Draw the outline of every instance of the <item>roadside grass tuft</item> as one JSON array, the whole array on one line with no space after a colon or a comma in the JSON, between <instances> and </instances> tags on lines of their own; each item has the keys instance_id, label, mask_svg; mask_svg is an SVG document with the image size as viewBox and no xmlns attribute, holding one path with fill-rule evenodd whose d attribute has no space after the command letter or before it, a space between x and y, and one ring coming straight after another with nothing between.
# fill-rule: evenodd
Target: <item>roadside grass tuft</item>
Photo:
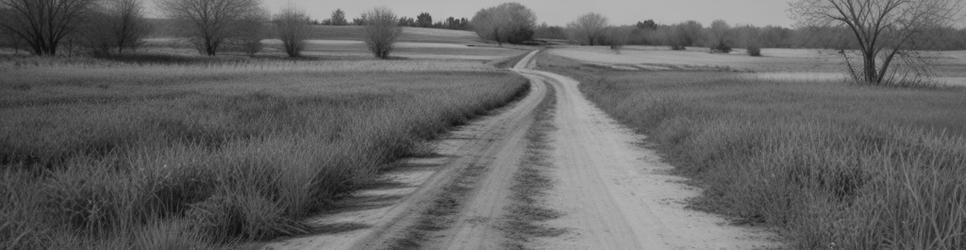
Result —
<instances>
[{"instance_id":1,"label":"roadside grass tuft","mask_svg":"<svg viewBox=\"0 0 966 250\"><path fill-rule=\"evenodd\" d=\"M558 218L563 215L559 211L546 207L544 200L548 191L552 189L555 181L545 173L554 166L548 159L551 148L549 133L556 129L553 122L556 101L554 88L550 88L546 97L537 109L534 123L527 132L527 151L518 172L514 174L510 197L511 203L505 208L507 211L502 218L503 222L499 227L507 240L503 246L508 249L527 249L528 245L534 238L543 237L553 237L561 235L566 232L566 229L548 227L544 222Z\"/></svg>"},{"instance_id":2,"label":"roadside grass tuft","mask_svg":"<svg viewBox=\"0 0 966 250\"><path fill-rule=\"evenodd\" d=\"M421 152L419 146L449 128L511 101L527 90L526 79L504 72L467 65L419 61L395 62L351 62L346 64L377 68L345 68L332 62L281 62L267 61L223 62L204 65L126 64L107 61L74 61L70 59L31 59L44 63L17 65L0 62L0 117L0 183L0 245L28 249L200 249L228 247L248 241L304 233L312 230L301 223L302 218L329 208L335 200L370 182L396 159Z\"/></svg>"},{"instance_id":3,"label":"roadside grass tuft","mask_svg":"<svg viewBox=\"0 0 966 250\"><path fill-rule=\"evenodd\" d=\"M791 247L805 249L966 249L966 171L966 92L962 89L902 89L859 87L843 83L750 81L725 73L699 72L618 72L588 69L576 71L558 58L547 58L542 67L574 77L582 82L581 90L600 107L622 122L645 133L684 175L694 177L705 190L704 196L692 203L694 207L733 216L738 223L761 224L774 227L791 241Z\"/></svg>"}]
</instances>

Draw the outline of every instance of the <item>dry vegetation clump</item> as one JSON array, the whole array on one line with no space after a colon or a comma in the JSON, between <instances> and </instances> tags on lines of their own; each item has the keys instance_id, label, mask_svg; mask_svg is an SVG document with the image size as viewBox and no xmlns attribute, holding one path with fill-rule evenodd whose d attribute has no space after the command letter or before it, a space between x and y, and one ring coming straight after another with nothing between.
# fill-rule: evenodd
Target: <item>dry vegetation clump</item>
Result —
<instances>
[{"instance_id":1,"label":"dry vegetation clump","mask_svg":"<svg viewBox=\"0 0 966 250\"><path fill-rule=\"evenodd\" d=\"M792 241L795 248L812 249L966 249L966 167L966 91L959 89L879 89L838 83L749 81L719 72L612 72L585 68L550 58L559 64L543 67L578 78L584 93L615 118L647 134L682 173L696 178L706 191L696 206L736 217L740 222L775 226Z\"/></svg>"},{"instance_id":2,"label":"dry vegetation clump","mask_svg":"<svg viewBox=\"0 0 966 250\"><path fill-rule=\"evenodd\" d=\"M510 74L469 67L453 72L429 62L338 62L377 70L322 70L332 62L238 62L185 65L119 65L115 62L56 62L45 59L49 66L4 66L0 85L0 197L0 245L27 249L195 249L306 232L310 229L299 223L303 217L325 209L328 203L368 182L391 161L412 154L416 147L452 126L513 100L527 88L525 79Z\"/></svg>"}]
</instances>

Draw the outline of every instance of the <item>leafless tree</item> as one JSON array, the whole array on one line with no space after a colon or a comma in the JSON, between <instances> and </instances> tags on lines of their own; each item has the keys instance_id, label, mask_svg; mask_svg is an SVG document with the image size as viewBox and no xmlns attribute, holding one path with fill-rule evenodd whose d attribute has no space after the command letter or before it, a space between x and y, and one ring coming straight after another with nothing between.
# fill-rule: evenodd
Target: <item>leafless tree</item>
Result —
<instances>
[{"instance_id":1,"label":"leafless tree","mask_svg":"<svg viewBox=\"0 0 966 250\"><path fill-rule=\"evenodd\" d=\"M56 55L61 42L68 36L75 32L85 20L94 5L95 0L0 0L0 10L6 10L4 15L0 16L0 28L4 29L26 42L34 54L46 56Z\"/></svg>"},{"instance_id":2,"label":"leafless tree","mask_svg":"<svg viewBox=\"0 0 966 250\"><path fill-rule=\"evenodd\" d=\"M626 26L612 26L605 28L604 34L604 38L602 42L610 47L610 49L619 54L623 48L628 42L630 40L630 36L634 28Z\"/></svg>"},{"instance_id":3,"label":"leafless tree","mask_svg":"<svg viewBox=\"0 0 966 250\"><path fill-rule=\"evenodd\" d=\"M286 8L280 13L276 15L273 21L275 25L278 37L282 41L285 52L291 57L299 57L304 47L304 43L308 30L309 17L302 11L295 8Z\"/></svg>"},{"instance_id":4,"label":"leafless tree","mask_svg":"<svg viewBox=\"0 0 966 250\"><path fill-rule=\"evenodd\" d=\"M722 20L715 20L708 29L706 34L708 45L712 52L720 52L727 53L731 52L734 40L733 36L734 36L730 25L726 21Z\"/></svg>"},{"instance_id":5,"label":"leafless tree","mask_svg":"<svg viewBox=\"0 0 966 250\"><path fill-rule=\"evenodd\" d=\"M262 10L242 19L238 24L239 28L234 40L238 41L240 50L249 56L254 56L263 49L262 39L263 40L271 36L269 27L267 27L270 22L269 14L266 11Z\"/></svg>"},{"instance_id":6,"label":"leafless tree","mask_svg":"<svg viewBox=\"0 0 966 250\"><path fill-rule=\"evenodd\" d=\"M144 8L141 0L100 0L97 4L94 11L91 12L89 20L79 36L89 48L94 49L96 53L109 53L112 49L119 53L123 53L125 49L135 49L140 46L143 38L149 34L151 28L144 16Z\"/></svg>"},{"instance_id":7,"label":"leafless tree","mask_svg":"<svg viewBox=\"0 0 966 250\"><path fill-rule=\"evenodd\" d=\"M608 24L607 18L598 13L589 13L580 17L572 23L568 24L568 28L574 39L584 44L592 46L600 44L605 34L605 29L607 28Z\"/></svg>"},{"instance_id":8,"label":"leafless tree","mask_svg":"<svg viewBox=\"0 0 966 250\"><path fill-rule=\"evenodd\" d=\"M229 38L238 34L242 22L247 19L259 14L261 10L261 0L159 0L159 7L170 18L182 21L189 29L200 51L207 55L212 56L216 55L219 47Z\"/></svg>"},{"instance_id":9,"label":"leafless tree","mask_svg":"<svg viewBox=\"0 0 966 250\"><path fill-rule=\"evenodd\" d=\"M963 0L796 0L790 7L801 24L819 26L844 26L850 30L862 59L861 66L852 63L851 53L845 51L841 53L845 58L850 73L856 81L874 85L900 85L921 83L923 77L928 75L928 68L924 67L922 57L917 55L916 51L925 48L922 37L935 28L950 26L963 6ZM894 67L897 61L900 67Z\"/></svg>"},{"instance_id":10,"label":"leafless tree","mask_svg":"<svg viewBox=\"0 0 966 250\"><path fill-rule=\"evenodd\" d=\"M393 48L396 40L402 31L398 24L398 19L391 9L383 7L378 7L371 10L362 16L366 18L365 23L365 35L364 39L369 49L375 57L382 59L388 59Z\"/></svg>"},{"instance_id":11,"label":"leafless tree","mask_svg":"<svg viewBox=\"0 0 966 250\"><path fill-rule=\"evenodd\" d=\"M2 39L2 47L13 49L15 53L19 53L22 46L21 38L16 35L8 30L0 27L0 39ZM0 9L0 18L2 18L11 15L10 11L5 9Z\"/></svg>"},{"instance_id":12,"label":"leafless tree","mask_svg":"<svg viewBox=\"0 0 966 250\"><path fill-rule=\"evenodd\" d=\"M703 29L703 25L696 21L691 20L673 26L670 30L668 36L668 42L671 46L673 50L685 50L687 46L692 46L699 43L701 37L701 33Z\"/></svg>"}]
</instances>

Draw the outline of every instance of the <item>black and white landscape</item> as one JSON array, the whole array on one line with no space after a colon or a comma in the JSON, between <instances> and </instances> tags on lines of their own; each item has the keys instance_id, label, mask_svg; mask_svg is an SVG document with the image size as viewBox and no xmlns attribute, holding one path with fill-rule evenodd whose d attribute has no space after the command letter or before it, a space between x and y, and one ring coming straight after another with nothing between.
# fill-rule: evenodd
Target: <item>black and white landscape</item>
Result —
<instances>
[{"instance_id":1,"label":"black and white landscape","mask_svg":"<svg viewBox=\"0 0 966 250\"><path fill-rule=\"evenodd\" d=\"M646 0L601 0L594 3L536 0L503 3L486 1L132 0L0 0L0 249L965 249L966 245L966 5L963 0Z\"/></svg>"}]
</instances>

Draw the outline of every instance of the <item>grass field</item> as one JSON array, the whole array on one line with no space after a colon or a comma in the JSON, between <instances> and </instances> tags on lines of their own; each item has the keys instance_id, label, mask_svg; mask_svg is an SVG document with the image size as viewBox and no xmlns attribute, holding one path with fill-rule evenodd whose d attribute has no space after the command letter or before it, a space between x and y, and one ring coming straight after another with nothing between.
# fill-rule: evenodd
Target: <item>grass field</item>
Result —
<instances>
[{"instance_id":1,"label":"grass field","mask_svg":"<svg viewBox=\"0 0 966 250\"><path fill-rule=\"evenodd\" d=\"M664 47L638 46L628 46L616 53L605 47L569 47L565 46L549 50L550 54L578 60L603 67L625 70L639 70L654 71L675 70L743 72L746 79L752 80L763 79L773 81L789 81L793 82L810 81L821 81L840 82L847 77L845 65L840 54L836 50L798 49L762 49L763 57L748 57L741 48L730 54L710 54L707 48L694 47L684 51L674 51ZM933 69L934 76L937 83L960 86L966 86L966 51L947 51L937 52L929 51L921 53Z\"/></svg>"},{"instance_id":2,"label":"grass field","mask_svg":"<svg viewBox=\"0 0 966 250\"><path fill-rule=\"evenodd\" d=\"M525 51L508 47L503 48L492 45L469 43L432 42L412 42L402 41L396 43L391 56L396 59L414 59L491 61L523 53ZM364 43L360 41L361 37L347 38L346 40L316 39L306 40L302 59L351 60L369 59L373 57ZM147 39L145 45L138 50L143 54L186 55L197 55L198 53L186 39L169 37ZM256 57L286 57L280 40L274 39L267 39L262 41L263 47L262 51L258 53ZM221 56L249 57L243 53L227 49L220 52ZM447 36L452 39L460 39L459 37Z\"/></svg>"},{"instance_id":3,"label":"grass field","mask_svg":"<svg viewBox=\"0 0 966 250\"><path fill-rule=\"evenodd\" d=\"M749 80L739 73L699 71L623 71L591 66L553 55L543 55L540 59L540 68L571 76L581 81L581 90L600 107L626 125L649 135L649 140L684 174L695 178L706 194L692 204L696 207L732 216L740 223L761 224L774 227L791 241L794 249L964 249L966 245L966 163L966 89L887 89L860 87L840 82L808 82Z\"/></svg>"},{"instance_id":4,"label":"grass field","mask_svg":"<svg viewBox=\"0 0 966 250\"><path fill-rule=\"evenodd\" d=\"M0 245L30 249L196 249L309 232L300 222L303 217L326 209L329 202L368 182L389 163L401 157L424 153L423 143L452 127L511 101L528 89L526 80L477 62L401 60L389 61L331 61L222 58L210 59L163 57L145 63L120 60L13 57L0 63L0 188Z\"/></svg>"},{"instance_id":5,"label":"grass field","mask_svg":"<svg viewBox=\"0 0 966 250\"><path fill-rule=\"evenodd\" d=\"M478 44L485 43L476 34L470 31L426 28L412 27L403 27L403 32L399 39L400 42L441 43L468 44ZM316 25L312 25L306 38L307 40L359 40L363 37L364 27L352 25L342 26ZM183 36L183 28L170 20L155 19L151 21L154 27L150 37L155 38L162 38L179 37Z\"/></svg>"},{"instance_id":6,"label":"grass field","mask_svg":"<svg viewBox=\"0 0 966 250\"><path fill-rule=\"evenodd\" d=\"M473 44L481 44L485 42L476 34L470 31L441 29L410 27L403 27L403 32L399 38L399 42L434 43ZM364 30L364 26L335 26L317 25L311 27L311 32L307 39L316 40L361 40Z\"/></svg>"}]
</instances>

